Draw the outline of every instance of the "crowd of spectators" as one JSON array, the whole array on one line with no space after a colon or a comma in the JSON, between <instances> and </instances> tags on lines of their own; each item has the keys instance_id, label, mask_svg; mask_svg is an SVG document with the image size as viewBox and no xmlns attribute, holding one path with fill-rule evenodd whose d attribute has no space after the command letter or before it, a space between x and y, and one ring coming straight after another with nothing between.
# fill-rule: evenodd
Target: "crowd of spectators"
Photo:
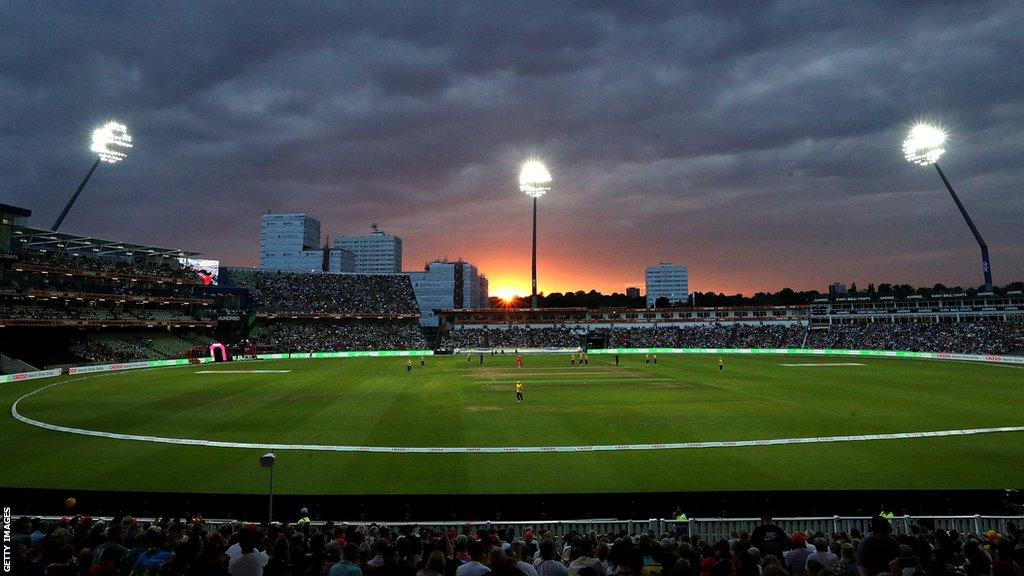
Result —
<instances>
[{"instance_id":1,"label":"crowd of spectators","mask_svg":"<svg viewBox=\"0 0 1024 576\"><path fill-rule=\"evenodd\" d=\"M663 326L595 328L590 329L565 326L543 327L527 327L516 325L500 328L477 328L452 330L443 335L442 348L449 349L482 348L575 348L592 339L603 339L606 347L623 348L715 348L738 347L777 348L800 347L807 328L802 326L750 325L710 323L687 327Z\"/></svg>"},{"instance_id":2,"label":"crowd of spectators","mask_svg":"<svg viewBox=\"0 0 1024 576\"><path fill-rule=\"evenodd\" d=\"M443 337L441 347L447 350L478 348L506 349L510 350L536 348L574 348L580 346L581 337L585 336L586 332L563 326L533 328L514 325L506 328L487 328L456 330L446 332Z\"/></svg>"},{"instance_id":3,"label":"crowd of spectators","mask_svg":"<svg viewBox=\"0 0 1024 576\"><path fill-rule=\"evenodd\" d=\"M140 341L133 339L109 339L101 341L85 340L73 344L69 347L69 351L83 360L92 363L102 363L125 362L149 359L154 356L150 348Z\"/></svg>"},{"instance_id":4,"label":"crowd of spectators","mask_svg":"<svg viewBox=\"0 0 1024 576\"><path fill-rule=\"evenodd\" d=\"M340 321L318 320L294 320L288 319L265 324L256 328L248 343L260 349L268 349L278 352L301 352L432 349L423 336L417 320L360 320Z\"/></svg>"},{"instance_id":5,"label":"crowd of spectators","mask_svg":"<svg viewBox=\"0 0 1024 576\"><path fill-rule=\"evenodd\" d=\"M75 357L71 360L75 362L104 363L124 362L170 358L185 358L192 347L201 346L205 349L212 339L189 331L166 332L162 331L120 331L109 333L91 334L70 344L67 350Z\"/></svg>"},{"instance_id":6,"label":"crowd of spectators","mask_svg":"<svg viewBox=\"0 0 1024 576\"><path fill-rule=\"evenodd\" d=\"M83 306L57 305L25 305L3 304L0 308L0 319L67 320L123 321L198 321L197 317L182 309L166 308L153 309L140 307L110 308Z\"/></svg>"},{"instance_id":7,"label":"crowd of spectators","mask_svg":"<svg viewBox=\"0 0 1024 576\"><path fill-rule=\"evenodd\" d=\"M193 267L174 262L168 261L161 263L143 263L103 259L65 253L59 254L53 251L32 251L26 250L19 255L20 261L56 268L138 276L158 277L193 282L198 282L197 272Z\"/></svg>"},{"instance_id":8,"label":"crowd of spectators","mask_svg":"<svg viewBox=\"0 0 1024 576\"><path fill-rule=\"evenodd\" d=\"M877 323L836 325L824 330L810 330L805 347L813 349L824 348L892 350L940 352L974 354L1024 354L1024 323L1000 322L959 322L955 323Z\"/></svg>"},{"instance_id":9,"label":"crowd of spectators","mask_svg":"<svg viewBox=\"0 0 1024 576\"><path fill-rule=\"evenodd\" d=\"M395 530L379 525L311 524L306 516L294 524L261 526L241 523L214 525L195 517L185 520L162 519L148 524L129 517L115 518L107 523L82 516L53 521L16 518L11 525L12 567L19 574L116 576L120 575L345 576L651 576L1017 576L1024 570L1024 547L1017 527L1009 524L1003 533L966 534L914 525L907 533L895 534L886 518L873 518L869 532L805 533L789 534L766 518L751 533L739 532L706 541L685 531L626 533L570 532L561 536L524 529L476 529L467 524L458 530L422 527Z\"/></svg>"},{"instance_id":10,"label":"crowd of spectators","mask_svg":"<svg viewBox=\"0 0 1024 576\"><path fill-rule=\"evenodd\" d=\"M274 311L348 313L418 314L419 311L409 276L400 274L350 274L298 273L255 270L233 271L230 275L222 275L222 281L250 289L259 310Z\"/></svg>"},{"instance_id":11,"label":"crowd of spectators","mask_svg":"<svg viewBox=\"0 0 1024 576\"><path fill-rule=\"evenodd\" d=\"M76 276L68 276L57 274L44 274L25 271L24 273L12 276L10 284L12 288L23 293L33 290L98 294L125 295L161 297L195 298L195 286L182 284L164 284L153 282L131 282L131 279L114 279Z\"/></svg>"},{"instance_id":12,"label":"crowd of spectators","mask_svg":"<svg viewBox=\"0 0 1024 576\"><path fill-rule=\"evenodd\" d=\"M469 328L450 330L442 336L442 349L488 348L572 348L601 337L608 348L800 348L865 349L945 352L976 354L1024 354L1024 323L1000 322L961 322L957 323L887 323L835 325L827 329L808 330L803 325L751 325L712 323L684 327L666 326L595 328L588 330L564 326L547 327Z\"/></svg>"},{"instance_id":13,"label":"crowd of spectators","mask_svg":"<svg viewBox=\"0 0 1024 576\"><path fill-rule=\"evenodd\" d=\"M807 328L799 325L749 325L710 323L688 327L656 327L636 329L619 327L595 331L605 335L609 347L660 347L683 348L779 348L800 347Z\"/></svg>"}]
</instances>

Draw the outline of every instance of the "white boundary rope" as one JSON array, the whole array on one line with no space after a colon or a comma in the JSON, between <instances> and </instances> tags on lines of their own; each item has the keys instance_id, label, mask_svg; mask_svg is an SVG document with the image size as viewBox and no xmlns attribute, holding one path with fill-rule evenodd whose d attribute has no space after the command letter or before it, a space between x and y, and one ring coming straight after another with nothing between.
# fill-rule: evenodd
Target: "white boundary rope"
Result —
<instances>
[{"instance_id":1,"label":"white boundary rope","mask_svg":"<svg viewBox=\"0 0 1024 576\"><path fill-rule=\"evenodd\" d=\"M1000 433L1024 432L1024 426L1012 426L915 432L830 436L699 442L573 446L477 447L412 447L258 443L236 442L116 433L57 425L30 418L18 413L18 404L24 399L58 385L100 376L98 375L49 384L20 396L11 406L11 415L20 422L47 430L94 437L162 444L260 450L291 450L350 453L354 452L375 453L451 454L496 453L554 453L577 452L633 451L725 448L893 440L958 436Z\"/></svg>"}]
</instances>

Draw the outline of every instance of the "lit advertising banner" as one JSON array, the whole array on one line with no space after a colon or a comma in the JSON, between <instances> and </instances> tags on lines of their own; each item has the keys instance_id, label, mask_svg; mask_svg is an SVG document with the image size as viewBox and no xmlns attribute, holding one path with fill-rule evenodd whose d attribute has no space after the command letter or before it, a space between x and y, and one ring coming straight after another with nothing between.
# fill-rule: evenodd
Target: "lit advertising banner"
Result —
<instances>
[{"instance_id":1,"label":"lit advertising banner","mask_svg":"<svg viewBox=\"0 0 1024 576\"><path fill-rule=\"evenodd\" d=\"M17 382L57 376L61 375L61 369L50 369L50 370L16 373L14 374L0 375L0 384L4 383Z\"/></svg>"},{"instance_id":2,"label":"lit advertising banner","mask_svg":"<svg viewBox=\"0 0 1024 576\"><path fill-rule=\"evenodd\" d=\"M203 363L210 362L213 360L205 358L197 358L193 361L188 359L156 360L85 366L68 368L68 374L71 375L139 369L154 368L185 365L192 363Z\"/></svg>"},{"instance_id":3,"label":"lit advertising banner","mask_svg":"<svg viewBox=\"0 0 1024 576\"><path fill-rule=\"evenodd\" d=\"M429 356L433 355L433 351L429 350L384 350L380 351L361 351L327 352L291 353L259 354L255 357L260 360L289 359L311 359L334 358L382 357L396 357Z\"/></svg>"},{"instance_id":4,"label":"lit advertising banner","mask_svg":"<svg viewBox=\"0 0 1024 576\"><path fill-rule=\"evenodd\" d=\"M1016 364L1024 364L1024 356L1017 356L923 352L878 350L811 349L757 349L709 348L610 348L589 350L588 354L597 355L606 354L739 354L762 355L766 354L816 356L852 356L948 360Z\"/></svg>"}]
</instances>

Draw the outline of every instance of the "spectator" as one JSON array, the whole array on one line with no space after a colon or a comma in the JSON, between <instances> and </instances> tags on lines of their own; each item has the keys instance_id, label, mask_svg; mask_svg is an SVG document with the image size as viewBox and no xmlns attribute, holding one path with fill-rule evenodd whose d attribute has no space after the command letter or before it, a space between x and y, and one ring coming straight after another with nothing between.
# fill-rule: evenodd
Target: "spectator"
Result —
<instances>
[{"instance_id":1,"label":"spectator","mask_svg":"<svg viewBox=\"0 0 1024 576\"><path fill-rule=\"evenodd\" d=\"M477 540L472 540L468 542L467 553L470 560L457 568L455 576L481 576L490 572L490 568L483 562L486 557L486 552L483 544Z\"/></svg>"},{"instance_id":2,"label":"spectator","mask_svg":"<svg viewBox=\"0 0 1024 576\"><path fill-rule=\"evenodd\" d=\"M342 556L341 560L330 568L329 576L363 576L362 572L357 563L359 548L355 543L347 542L342 550Z\"/></svg>"},{"instance_id":3,"label":"spectator","mask_svg":"<svg viewBox=\"0 0 1024 576\"><path fill-rule=\"evenodd\" d=\"M430 555L424 567L416 573L416 576L446 576L447 572L447 564L445 556L443 552L439 550L434 550ZM362 576L359 574L336 574L333 572L328 576Z\"/></svg>"},{"instance_id":4,"label":"spectator","mask_svg":"<svg viewBox=\"0 0 1024 576\"><path fill-rule=\"evenodd\" d=\"M93 563L102 563L104 558L109 558L113 564L119 566L128 554L128 550L123 544L124 539L123 528L120 524L113 523L106 529L106 541L94 549L93 558Z\"/></svg>"},{"instance_id":5,"label":"spectator","mask_svg":"<svg viewBox=\"0 0 1024 576\"><path fill-rule=\"evenodd\" d=\"M808 556L807 561L814 560L820 563L824 569L826 569L834 572L839 562L839 557L829 550L828 541L821 537L814 539L814 546L815 550Z\"/></svg>"},{"instance_id":6,"label":"spectator","mask_svg":"<svg viewBox=\"0 0 1024 576\"><path fill-rule=\"evenodd\" d=\"M899 550L899 542L891 536L892 527L888 520L877 516L871 519L871 535L861 541L857 556L860 576L875 576L879 574L888 572L890 562L898 556Z\"/></svg>"},{"instance_id":7,"label":"spectator","mask_svg":"<svg viewBox=\"0 0 1024 576\"><path fill-rule=\"evenodd\" d=\"M257 544L260 537L259 531L254 527L249 527L240 531L238 541L239 553L231 558L228 564L228 570L231 576L261 576L265 566L269 563L269 558L266 552L258 549Z\"/></svg>"},{"instance_id":8,"label":"spectator","mask_svg":"<svg viewBox=\"0 0 1024 576\"><path fill-rule=\"evenodd\" d=\"M789 535L782 529L772 522L772 518L765 514L761 519L761 524L752 531L751 536L751 545L755 547L759 550L763 557L772 556L776 558L781 562L789 540Z\"/></svg>"},{"instance_id":9,"label":"spectator","mask_svg":"<svg viewBox=\"0 0 1024 576\"><path fill-rule=\"evenodd\" d=\"M858 576L859 572L859 566L856 557L855 550L852 544L844 542L841 547L840 559L838 564L835 569L838 576Z\"/></svg>"},{"instance_id":10,"label":"spectator","mask_svg":"<svg viewBox=\"0 0 1024 576\"><path fill-rule=\"evenodd\" d=\"M791 537L791 549L785 552L783 556L785 568L789 571L790 574L797 575L804 574L808 557L814 552L814 547L808 545L806 537L803 533L798 531Z\"/></svg>"},{"instance_id":11,"label":"spectator","mask_svg":"<svg viewBox=\"0 0 1024 576\"><path fill-rule=\"evenodd\" d=\"M533 563L539 576L568 576L568 570L557 557L557 552L555 542L549 538L545 538L540 542L539 549L539 558ZM639 576L639 572L635 575Z\"/></svg>"}]
</instances>

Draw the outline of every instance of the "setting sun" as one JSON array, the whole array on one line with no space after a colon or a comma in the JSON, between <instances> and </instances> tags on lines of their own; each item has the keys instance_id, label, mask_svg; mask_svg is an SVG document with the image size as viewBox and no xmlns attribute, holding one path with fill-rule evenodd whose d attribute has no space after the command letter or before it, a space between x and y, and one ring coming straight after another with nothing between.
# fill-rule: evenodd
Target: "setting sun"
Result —
<instances>
[{"instance_id":1,"label":"setting sun","mask_svg":"<svg viewBox=\"0 0 1024 576\"><path fill-rule=\"evenodd\" d=\"M490 291L490 295L497 297L501 299L506 302L512 301L515 297L519 295L517 289L509 287L506 287Z\"/></svg>"}]
</instances>

